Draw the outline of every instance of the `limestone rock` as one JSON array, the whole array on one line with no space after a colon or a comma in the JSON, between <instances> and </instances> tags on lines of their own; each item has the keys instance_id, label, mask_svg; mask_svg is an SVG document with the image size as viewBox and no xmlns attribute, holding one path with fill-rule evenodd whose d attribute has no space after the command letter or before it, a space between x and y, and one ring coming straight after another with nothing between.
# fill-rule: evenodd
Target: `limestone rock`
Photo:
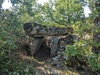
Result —
<instances>
[{"instance_id":1,"label":"limestone rock","mask_svg":"<svg viewBox=\"0 0 100 75\"><path fill-rule=\"evenodd\" d=\"M56 27L44 26L40 24L34 23L25 23L24 25L24 29L26 34L32 37L37 37L50 36L64 35L67 35L71 33L72 33L72 28L64 28Z\"/></svg>"},{"instance_id":2,"label":"limestone rock","mask_svg":"<svg viewBox=\"0 0 100 75\"><path fill-rule=\"evenodd\" d=\"M52 70L51 73L51 75L58 75L58 72L56 70Z\"/></svg>"},{"instance_id":3,"label":"limestone rock","mask_svg":"<svg viewBox=\"0 0 100 75\"><path fill-rule=\"evenodd\" d=\"M56 27L44 26L40 24L34 23L25 23L24 26L24 30L26 34L27 35L31 37L31 38L35 38L30 42L30 50L32 55L34 55L39 49L42 45L44 41L47 41L43 39L46 37L44 36L51 36L50 41L45 42L49 44L45 44L48 45L49 45L51 49L51 56L54 56L58 54L56 53L61 54L61 52L57 52L57 51L61 51L65 50L66 45L70 43L70 41L72 41L71 43L73 43L73 36L72 38L69 34L71 34L73 30L71 29L73 28L64 28ZM59 36L69 36L61 39L60 38L59 40Z\"/></svg>"},{"instance_id":4,"label":"limestone rock","mask_svg":"<svg viewBox=\"0 0 100 75\"><path fill-rule=\"evenodd\" d=\"M35 38L31 40L30 45L31 56L32 55L33 55L39 50L42 45L43 41L44 38L42 37L38 37L40 38Z\"/></svg>"},{"instance_id":5,"label":"limestone rock","mask_svg":"<svg viewBox=\"0 0 100 75\"><path fill-rule=\"evenodd\" d=\"M63 61L67 60L68 58L68 57L63 55L62 53L66 48L66 46L70 44L73 45L73 43L74 45L75 35L67 35L69 36L59 38L57 48L57 57L56 55L53 59L52 57L52 63L50 64L55 65L56 65L57 68L61 68L63 65ZM77 39L77 38L76 37L76 39Z\"/></svg>"}]
</instances>

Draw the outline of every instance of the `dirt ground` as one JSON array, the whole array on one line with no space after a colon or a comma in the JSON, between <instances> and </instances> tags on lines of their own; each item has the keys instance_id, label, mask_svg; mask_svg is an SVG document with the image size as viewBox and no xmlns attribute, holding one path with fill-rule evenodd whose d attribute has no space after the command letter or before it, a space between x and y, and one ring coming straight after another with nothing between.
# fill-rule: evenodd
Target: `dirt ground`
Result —
<instances>
[{"instance_id":1,"label":"dirt ground","mask_svg":"<svg viewBox=\"0 0 100 75\"><path fill-rule=\"evenodd\" d=\"M48 47L41 47L40 50L35 54L37 55L31 56L28 55L26 50L25 49L21 50L16 50L15 55L16 58L21 59L21 60L26 62L26 66L27 65L31 63L32 65L36 70L36 74L34 75L100 75L100 74L97 74L88 70L86 67L86 69L78 68L77 69L73 67L66 67L68 66L60 68L56 68L55 66L51 65L52 56L51 58L50 55L50 48Z\"/></svg>"}]
</instances>

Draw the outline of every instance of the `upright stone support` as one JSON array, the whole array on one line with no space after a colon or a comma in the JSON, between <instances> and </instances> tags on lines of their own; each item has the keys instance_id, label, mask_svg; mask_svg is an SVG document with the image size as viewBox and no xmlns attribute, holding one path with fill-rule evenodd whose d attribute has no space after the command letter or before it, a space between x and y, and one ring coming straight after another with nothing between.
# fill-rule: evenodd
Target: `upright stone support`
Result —
<instances>
[{"instance_id":1,"label":"upright stone support","mask_svg":"<svg viewBox=\"0 0 100 75\"><path fill-rule=\"evenodd\" d=\"M31 38L35 38L31 41L30 46L30 51L32 55L36 54L36 53L39 49L43 43L44 39L42 38L45 36L52 36L51 41L51 56L55 56L57 51L58 41L58 36L66 36L70 34L72 34L73 30L71 27L66 28L54 27L48 26L44 26L40 24L34 23L25 23L24 26L24 30L26 34L27 35L31 37Z\"/></svg>"},{"instance_id":2,"label":"upright stone support","mask_svg":"<svg viewBox=\"0 0 100 75\"><path fill-rule=\"evenodd\" d=\"M38 37L33 39L32 40L30 43L30 47L31 55L35 55L42 45L43 41L44 38L42 37Z\"/></svg>"},{"instance_id":3,"label":"upright stone support","mask_svg":"<svg viewBox=\"0 0 100 75\"><path fill-rule=\"evenodd\" d=\"M58 48L57 49L58 45L58 40L59 40L57 36L52 36L51 41L51 56L55 56Z\"/></svg>"}]
</instances>

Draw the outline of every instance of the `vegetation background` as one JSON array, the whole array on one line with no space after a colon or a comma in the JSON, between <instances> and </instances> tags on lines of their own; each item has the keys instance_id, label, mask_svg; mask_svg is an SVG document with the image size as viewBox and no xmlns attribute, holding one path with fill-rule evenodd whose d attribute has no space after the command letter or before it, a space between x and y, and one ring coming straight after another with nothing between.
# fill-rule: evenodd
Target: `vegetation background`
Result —
<instances>
[{"instance_id":1,"label":"vegetation background","mask_svg":"<svg viewBox=\"0 0 100 75\"><path fill-rule=\"evenodd\" d=\"M5 11L2 7L4 0L0 0L0 73L1 75L5 73L9 75L33 75L35 72L34 66L33 68L31 63L28 64L30 65L22 64L26 62L14 57L13 53L16 53L16 50L18 50L19 46L17 42L24 36L25 36L23 29L23 24L27 22L35 22L44 25L66 27L72 27L74 31L74 34L78 36L80 40L73 45L71 45L67 46L65 52L63 53L71 58L75 57L79 59L80 60L84 61L90 69L97 72L98 71L100 71L100 54L93 53L91 50L92 46L100 46L100 43L97 43L92 40L93 38L93 34L96 29L94 26L94 20L98 15L98 11L97 11L95 6L95 2L100 0L51 0L43 5L40 4L36 1L38 0L10 0L12 4L12 5L11 9L6 9ZM89 9L90 7L91 12L89 15L89 17L85 17L84 10L83 6L88 5ZM70 61L66 60L66 65L71 63L70 62ZM99 29L98 32L100 32ZM79 65L81 64L79 63L78 63Z\"/></svg>"}]
</instances>

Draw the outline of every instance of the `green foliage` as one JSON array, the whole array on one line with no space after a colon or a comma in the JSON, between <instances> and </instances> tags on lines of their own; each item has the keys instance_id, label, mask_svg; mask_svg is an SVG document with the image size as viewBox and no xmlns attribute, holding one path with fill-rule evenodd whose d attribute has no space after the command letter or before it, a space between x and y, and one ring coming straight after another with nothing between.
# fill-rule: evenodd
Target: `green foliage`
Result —
<instances>
[{"instance_id":1,"label":"green foliage","mask_svg":"<svg viewBox=\"0 0 100 75\"><path fill-rule=\"evenodd\" d=\"M99 71L100 69L100 58L99 60L100 56L100 55L94 54L90 54L88 57L88 62L90 65L88 66L92 67L93 70L95 70Z\"/></svg>"},{"instance_id":2,"label":"green foliage","mask_svg":"<svg viewBox=\"0 0 100 75\"><path fill-rule=\"evenodd\" d=\"M65 56L66 54L68 57L68 59L66 60L68 64L68 66L71 62L76 63L74 62L78 63L70 66L73 66L78 65L76 66L82 65L86 63L87 59L86 58L89 53L90 55L90 53L89 49L88 51L89 47L84 47L87 45L83 44L83 41L80 42L76 42L74 45L70 45L66 46L66 50L63 52ZM84 63L83 64L78 61L84 62L86 62ZM69 61L70 59L74 59L71 61Z\"/></svg>"},{"instance_id":3,"label":"green foliage","mask_svg":"<svg viewBox=\"0 0 100 75\"><path fill-rule=\"evenodd\" d=\"M98 14L96 10L94 10L95 5L94 7L95 0L91 0L91 1L89 0L88 2L92 12L89 17L85 19L80 21L79 19L76 23L73 23L72 26L73 30L74 28L74 34L75 34L79 37L79 41L75 41L74 45L69 45L67 46L65 51L64 54L65 55L66 55L70 58L66 61L68 64L72 63L68 60L73 58L75 57L74 61L75 60L76 60L78 64L82 65L80 64L82 63L78 63L80 61L77 61L77 59L83 61L81 62L85 62L89 68L90 67L92 70L99 71L100 69L100 55L98 54L93 53L91 50L92 50L91 47L93 46L97 47L100 46L100 43L98 43L95 41L93 41L93 34L98 33L100 32L100 28L99 27L95 27L93 21L94 23L94 19Z\"/></svg>"},{"instance_id":4,"label":"green foliage","mask_svg":"<svg viewBox=\"0 0 100 75\"><path fill-rule=\"evenodd\" d=\"M80 43L75 43L75 45L71 46L73 45L68 45L66 48L65 53L64 51L64 55L67 55L69 58L65 61L67 61L67 65L72 64L70 63L72 62L68 60L73 59L72 61L75 63L75 62L78 63L73 66L78 65L78 66L81 65L85 65L83 64L87 63L87 66L92 68L92 70L97 71L99 71L100 69L100 55L95 54L90 51L89 49L90 48L84 45L82 44L84 43L78 42ZM82 64L81 62L80 64L78 60L77 62L77 59L81 61L82 62L86 62ZM75 59L73 58L76 57ZM75 60L75 61L74 62L74 60ZM71 66L72 66L73 65L71 65Z\"/></svg>"},{"instance_id":5,"label":"green foliage","mask_svg":"<svg viewBox=\"0 0 100 75\"><path fill-rule=\"evenodd\" d=\"M0 45L1 43L0 48L2 50L8 50L15 49L16 48L16 44L15 43L17 38L21 36L22 32L21 34L22 29L21 31L22 28L20 24L21 24L18 19L18 16L16 16L17 14L16 13L9 10L2 10L1 18L0 31Z\"/></svg>"},{"instance_id":6,"label":"green foliage","mask_svg":"<svg viewBox=\"0 0 100 75\"><path fill-rule=\"evenodd\" d=\"M16 50L17 47L16 42L16 41L21 35L23 33L21 23L19 20L19 16L21 15L17 15L19 14L15 11L12 11L7 9L7 10L0 9L1 13L0 11L0 63L1 61L0 66L0 71L1 75L3 74L1 73L6 73L7 71L7 75L10 71L10 67L13 65L15 65L15 64L14 60L13 62L10 56L12 51ZM13 70L14 69L17 67L13 66Z\"/></svg>"},{"instance_id":7,"label":"green foliage","mask_svg":"<svg viewBox=\"0 0 100 75\"><path fill-rule=\"evenodd\" d=\"M77 59L82 60L87 63L88 63L91 68L94 70L100 70L100 65L98 61L97 60L98 57L100 57L99 55L93 54L92 54L91 50L91 46L100 46L100 44L98 44L93 41L92 40L93 33L95 33L100 32L100 28L94 28L93 23L94 19L98 14L97 10L93 8L95 8L94 4L96 0L86 0L88 1L84 0L49 0L49 2L44 4L45 5L38 4L36 0L11 0L11 2L13 6L11 9L4 10L2 7L3 0L0 0L0 73L4 72L8 72L9 74L10 75L15 75L13 74L20 75L29 75L29 73L33 75L34 71L32 73L30 72L34 69L32 67L23 65L23 62L21 61L17 61L13 60L10 56L12 51L14 51L17 47L16 43L17 39L24 35L22 25L27 22L33 22L40 23L44 25L54 26L65 27L71 26L73 29L74 34L75 34L79 37L79 41L76 41L74 45L69 45L67 46L65 52L63 53L71 58L73 57L77 57ZM86 3L88 3L92 13L90 15L87 19L86 17L85 19L83 7ZM88 62L84 58L84 57L88 58Z\"/></svg>"},{"instance_id":8,"label":"green foliage","mask_svg":"<svg viewBox=\"0 0 100 75\"><path fill-rule=\"evenodd\" d=\"M0 63L1 61L0 66L0 74L3 75L1 74L14 75L34 75L35 73L35 71L34 66L33 68L31 64L27 65L24 63L27 63L21 60L19 60L15 58L14 59L12 55L12 58L11 55L9 56L3 56L1 57L0 55Z\"/></svg>"},{"instance_id":9,"label":"green foliage","mask_svg":"<svg viewBox=\"0 0 100 75\"><path fill-rule=\"evenodd\" d=\"M41 11L44 19L45 17L46 19L45 18L43 22L46 22L44 23L49 22L50 22L51 25L52 23L55 24L64 25L68 26L69 25L70 27L71 23L74 23L80 20L83 20L85 18L82 6L84 5L80 4L80 0L76 0L72 1L68 0L55 0L57 1L50 0L49 3L44 4L41 9L43 9Z\"/></svg>"},{"instance_id":10,"label":"green foliage","mask_svg":"<svg viewBox=\"0 0 100 75\"><path fill-rule=\"evenodd\" d=\"M91 47L93 46L97 47L100 46L100 43L94 42L92 37L93 33L96 33L93 31L98 31L98 30L94 28L93 24L92 23L88 24L90 23L79 22L81 21L77 22L74 24L72 26L75 32L75 35L76 33L79 38L79 41L75 41L74 45L70 45L66 46L66 50L64 51L64 55L66 55L70 58L65 62L68 64L69 64L72 62L68 60L70 59L73 59L73 60L74 63L74 61L75 60L77 60L75 62L77 62L77 65L81 65L83 63L79 63L79 61L78 62L77 59L80 60L82 62L86 63L89 68L90 66L92 70L99 71L100 69L100 60L97 59L100 57L99 53L98 55L93 53L92 53L91 49L92 51ZM82 26L83 23L84 26ZM75 58L74 60L73 58Z\"/></svg>"}]
</instances>

